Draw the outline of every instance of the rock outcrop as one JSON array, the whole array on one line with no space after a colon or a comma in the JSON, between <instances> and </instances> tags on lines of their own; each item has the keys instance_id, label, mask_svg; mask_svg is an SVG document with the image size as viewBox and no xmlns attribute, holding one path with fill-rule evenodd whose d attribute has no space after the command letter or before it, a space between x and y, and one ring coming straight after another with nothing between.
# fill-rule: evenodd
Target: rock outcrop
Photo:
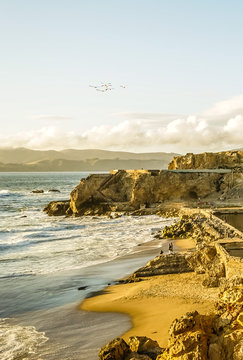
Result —
<instances>
[{"instance_id":1,"label":"rock outcrop","mask_svg":"<svg viewBox=\"0 0 243 360\"><path fill-rule=\"evenodd\" d=\"M203 282L203 285L207 287L215 287L219 286L219 282L220 278L225 278L225 267L223 262L216 249L214 245L209 245L204 244L200 249L193 253L189 255L186 259L191 268L198 274L206 273L207 277Z\"/></svg>"},{"instance_id":2,"label":"rock outcrop","mask_svg":"<svg viewBox=\"0 0 243 360\"><path fill-rule=\"evenodd\" d=\"M127 343L123 340L118 338L112 341L102 348L99 355L100 360L128 360L132 359L151 360L242 360L243 356L243 286L241 277L237 285L232 282L222 289L215 307L215 312L208 315L201 315L196 311L187 313L180 318L173 321L169 330L169 338L167 348L161 348L157 342L145 337L130 337Z\"/></svg>"},{"instance_id":3,"label":"rock outcrop","mask_svg":"<svg viewBox=\"0 0 243 360\"><path fill-rule=\"evenodd\" d=\"M69 199L64 201L53 201L48 204L43 210L44 211L50 216L58 216L69 215L70 203Z\"/></svg>"},{"instance_id":4,"label":"rock outcrop","mask_svg":"<svg viewBox=\"0 0 243 360\"><path fill-rule=\"evenodd\" d=\"M208 360L207 354L208 350L208 344L210 337L212 333L212 319L210 316L200 315L197 311L186 314L179 319L175 319L171 326L169 330L169 336L168 346L164 352L157 360L168 360L172 359L179 360Z\"/></svg>"},{"instance_id":5,"label":"rock outcrop","mask_svg":"<svg viewBox=\"0 0 243 360\"><path fill-rule=\"evenodd\" d=\"M180 253L175 253L171 254L166 255L162 254L149 261L145 266L140 268L133 273L132 277L135 278L153 276L158 275L171 274L189 272L193 271L186 259L186 254Z\"/></svg>"},{"instance_id":6,"label":"rock outcrop","mask_svg":"<svg viewBox=\"0 0 243 360\"><path fill-rule=\"evenodd\" d=\"M147 360L154 360L162 353L164 349L160 347L157 342L147 337L143 336L137 336L133 337L130 337L127 343L122 339L120 338L115 339L110 342L100 350L99 355L99 360L125 360L123 359L130 360L134 359Z\"/></svg>"},{"instance_id":7,"label":"rock outcrop","mask_svg":"<svg viewBox=\"0 0 243 360\"><path fill-rule=\"evenodd\" d=\"M168 169L174 170L179 169L218 169L222 168L227 169L243 169L243 151L225 151L227 152L210 153L206 152L201 154L197 154L189 153L183 156L174 157L172 161L168 164Z\"/></svg>"},{"instance_id":8,"label":"rock outcrop","mask_svg":"<svg viewBox=\"0 0 243 360\"><path fill-rule=\"evenodd\" d=\"M70 194L70 208L66 213L77 215L85 215L87 211L89 215L95 215L98 207L104 207L105 212L120 211L125 212L138 210L142 207L149 208L150 206L154 208L168 201L185 201L194 202L207 197L219 197L229 189L232 189L236 183L239 185L239 181L243 181L240 174L236 174L232 180L231 174L223 172L178 172L163 170L121 170L108 174L93 174L82 180L80 182Z\"/></svg>"},{"instance_id":9,"label":"rock outcrop","mask_svg":"<svg viewBox=\"0 0 243 360\"><path fill-rule=\"evenodd\" d=\"M227 260L230 255L224 257L225 250L222 249L225 243L232 242L241 241L241 233L225 222L215 216L211 212L207 213L205 210L202 214L199 210L194 210L194 214L181 216L180 220L171 226L167 226L155 236L161 238L169 238L173 239L182 238L189 238L194 239L196 248L196 250L185 256L185 260L193 271L199 274L206 274L206 277L203 282L203 285L207 287L218 287L225 277L234 277L235 271L229 271L229 266L234 266L232 256L229 261ZM225 238L227 235L227 241Z\"/></svg>"}]
</instances>

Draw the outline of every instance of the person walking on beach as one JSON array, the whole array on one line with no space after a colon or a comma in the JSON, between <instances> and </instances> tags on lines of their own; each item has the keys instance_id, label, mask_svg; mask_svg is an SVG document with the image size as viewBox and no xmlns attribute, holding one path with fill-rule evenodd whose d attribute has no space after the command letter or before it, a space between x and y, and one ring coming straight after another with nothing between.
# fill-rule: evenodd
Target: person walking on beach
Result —
<instances>
[{"instance_id":1,"label":"person walking on beach","mask_svg":"<svg viewBox=\"0 0 243 360\"><path fill-rule=\"evenodd\" d=\"M171 243L173 242L169 243L169 254L172 254L173 252L173 243Z\"/></svg>"}]
</instances>

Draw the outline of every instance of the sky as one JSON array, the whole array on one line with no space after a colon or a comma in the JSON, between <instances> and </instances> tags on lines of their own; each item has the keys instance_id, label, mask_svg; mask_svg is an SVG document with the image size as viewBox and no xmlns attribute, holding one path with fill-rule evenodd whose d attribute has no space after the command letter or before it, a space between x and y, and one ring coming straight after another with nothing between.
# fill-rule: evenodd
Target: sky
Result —
<instances>
[{"instance_id":1,"label":"sky","mask_svg":"<svg viewBox=\"0 0 243 360\"><path fill-rule=\"evenodd\" d=\"M35 149L93 148L142 152L161 151L184 153L190 152L219 151L243 147L243 68L242 64L243 54L243 0L169 0L4 0L0 0L0 147L24 147ZM89 85L98 86L102 83L112 83L113 91L100 92Z\"/></svg>"}]
</instances>

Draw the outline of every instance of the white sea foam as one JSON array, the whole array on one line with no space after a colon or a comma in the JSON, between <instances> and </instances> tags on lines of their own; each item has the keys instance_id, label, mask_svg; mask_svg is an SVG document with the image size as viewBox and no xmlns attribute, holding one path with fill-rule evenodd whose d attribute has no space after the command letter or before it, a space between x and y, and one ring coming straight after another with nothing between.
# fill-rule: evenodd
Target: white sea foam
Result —
<instances>
[{"instance_id":1,"label":"white sea foam","mask_svg":"<svg viewBox=\"0 0 243 360\"><path fill-rule=\"evenodd\" d=\"M33 359L37 359L37 357L35 357L38 347L48 340L44 332L38 332L35 327L29 326L22 326L13 324L12 325L13 321L9 319L0 319L0 352L1 360ZM38 356L38 360L42 360L39 358Z\"/></svg>"},{"instance_id":2,"label":"white sea foam","mask_svg":"<svg viewBox=\"0 0 243 360\"><path fill-rule=\"evenodd\" d=\"M89 273L89 269L83 269L76 278L73 270L108 261L115 258L132 252L137 245L152 240L154 231L173 222L173 219L164 219L157 216L125 217L114 219L83 217L78 218L52 217L47 216L42 210L50 200L67 200L71 191L77 184L83 174L40 174L12 174L0 174L1 187L6 190L0 190L0 263L1 285L0 289L3 294L0 304L2 317L8 317L12 314L39 309L46 306L63 304L69 301L74 301L81 296L76 290L80 285L88 285L95 290L106 282L106 275L101 272L101 277ZM33 327L18 325L13 320L3 319L0 323L0 360L35 359L41 360L37 353L39 345L43 344L46 339L45 334L39 332ZM31 194L32 189L43 189L45 194ZM61 193L47 193L48 189L60 189ZM48 276L37 276L40 274L48 274ZM28 318L29 324L34 324ZM66 355L65 359L71 358Z\"/></svg>"},{"instance_id":3,"label":"white sea foam","mask_svg":"<svg viewBox=\"0 0 243 360\"><path fill-rule=\"evenodd\" d=\"M9 190L2 189L4 190L0 190L0 196L7 196L11 193L10 192Z\"/></svg>"},{"instance_id":4,"label":"white sea foam","mask_svg":"<svg viewBox=\"0 0 243 360\"><path fill-rule=\"evenodd\" d=\"M44 213L40 213L32 214L33 218L26 220L26 218L18 219L18 226L15 225L15 229L5 228L4 236L0 242L1 255L0 256L0 270L3 277L10 276L45 274L85 267L90 265L104 262L126 254L132 251L136 245L152 240L152 233L154 228L158 229L170 223L172 223L173 219L163 219L157 216L149 216L132 217L126 216L116 219L94 218L89 217L77 218L59 218L47 217Z\"/></svg>"}]
</instances>

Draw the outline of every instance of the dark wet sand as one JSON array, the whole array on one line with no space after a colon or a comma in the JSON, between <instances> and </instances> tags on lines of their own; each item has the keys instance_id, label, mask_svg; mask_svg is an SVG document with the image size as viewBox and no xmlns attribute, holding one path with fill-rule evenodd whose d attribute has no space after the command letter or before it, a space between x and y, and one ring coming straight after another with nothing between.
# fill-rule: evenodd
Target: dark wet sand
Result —
<instances>
[{"instance_id":1,"label":"dark wet sand","mask_svg":"<svg viewBox=\"0 0 243 360\"><path fill-rule=\"evenodd\" d=\"M127 276L153 258L162 250L167 251L167 240L154 240L145 244L136 247L132 253L122 257L106 263L88 267L71 273L70 283L74 279L75 287L72 288L67 285L66 290L68 294L73 293L75 302L69 303L59 306L52 305L47 308L22 313L15 316L16 322L25 325L31 325L36 327L38 331L44 331L49 339L39 350L37 359L57 360L80 360L84 359L97 360L100 347L115 337L120 335L131 328L131 321L129 316L123 314L111 313L100 313L88 312L80 310L80 303L85 297L89 296L94 292L104 289L107 285L113 283L118 279ZM77 291L79 286L88 287L83 290ZM60 283L64 274L60 274ZM65 273L65 279L69 276ZM63 296L65 297L65 288ZM69 298L67 294L67 302Z\"/></svg>"}]
</instances>

